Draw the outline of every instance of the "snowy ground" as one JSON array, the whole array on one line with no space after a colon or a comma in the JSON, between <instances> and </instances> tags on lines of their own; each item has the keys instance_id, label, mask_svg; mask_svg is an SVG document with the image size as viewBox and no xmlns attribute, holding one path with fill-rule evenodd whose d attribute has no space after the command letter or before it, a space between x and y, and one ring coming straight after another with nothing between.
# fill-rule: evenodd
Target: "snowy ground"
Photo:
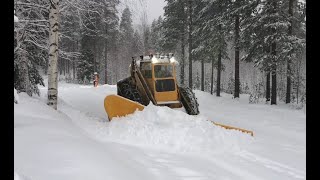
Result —
<instances>
[{"instance_id":1,"label":"snowy ground","mask_svg":"<svg viewBox=\"0 0 320 180\"><path fill-rule=\"evenodd\" d=\"M46 88L41 88L41 97L29 97L25 94L19 94L19 104L14 104L14 160L15 180L68 180L72 179L79 180L103 180L107 179L118 180L136 180L163 179L174 180L182 179L189 180L231 180L235 179L252 180L283 180L306 179L306 116L303 110L295 110L284 104L273 106L262 104L248 104L248 95L241 95L241 99L235 100L229 94L224 94L219 98L200 91L196 91L200 107L200 116L190 116L184 113L182 109L175 110L164 107L147 106L144 111L108 122L103 105L104 97L109 94L116 94L116 86L105 85L97 87L59 83L59 93L58 112L52 109L46 105ZM254 131L254 137L237 131L223 129L206 120L210 120L220 123L235 126Z\"/></svg>"}]
</instances>

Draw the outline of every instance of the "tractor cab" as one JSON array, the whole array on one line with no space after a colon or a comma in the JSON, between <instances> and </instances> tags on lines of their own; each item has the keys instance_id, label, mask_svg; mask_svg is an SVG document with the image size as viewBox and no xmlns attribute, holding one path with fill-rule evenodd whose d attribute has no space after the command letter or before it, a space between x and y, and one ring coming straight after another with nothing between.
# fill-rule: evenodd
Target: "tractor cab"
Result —
<instances>
[{"instance_id":1,"label":"tractor cab","mask_svg":"<svg viewBox=\"0 0 320 180\"><path fill-rule=\"evenodd\" d=\"M172 55L166 56L160 56L158 54L155 56L152 55L143 57L140 62L140 70L152 93L156 100L158 105L166 105L172 107L182 107L182 106L179 100L179 96L176 78L176 73L175 66L177 63Z\"/></svg>"}]
</instances>

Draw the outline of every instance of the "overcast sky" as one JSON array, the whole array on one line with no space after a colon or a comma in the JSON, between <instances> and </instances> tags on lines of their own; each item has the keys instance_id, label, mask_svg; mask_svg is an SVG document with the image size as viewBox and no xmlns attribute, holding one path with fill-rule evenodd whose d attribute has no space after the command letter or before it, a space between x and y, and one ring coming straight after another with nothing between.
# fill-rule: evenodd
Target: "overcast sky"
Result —
<instances>
[{"instance_id":1,"label":"overcast sky","mask_svg":"<svg viewBox=\"0 0 320 180\"><path fill-rule=\"evenodd\" d=\"M166 4L165 0L120 0L120 3L118 7L119 13L119 18L121 18L121 16L122 12L125 7L129 7L132 13L132 16L133 24L141 24L141 18L143 17L143 13L146 11L149 24L151 24L154 18L155 19L159 19L157 18L161 15L162 17L164 13L164 10L163 9Z\"/></svg>"},{"instance_id":2,"label":"overcast sky","mask_svg":"<svg viewBox=\"0 0 320 180\"><path fill-rule=\"evenodd\" d=\"M159 19L157 18L161 15L162 17L164 13L164 10L163 9L166 4L167 3L163 0L146 0L147 2L148 16L148 20L150 24L152 23L153 19Z\"/></svg>"}]
</instances>

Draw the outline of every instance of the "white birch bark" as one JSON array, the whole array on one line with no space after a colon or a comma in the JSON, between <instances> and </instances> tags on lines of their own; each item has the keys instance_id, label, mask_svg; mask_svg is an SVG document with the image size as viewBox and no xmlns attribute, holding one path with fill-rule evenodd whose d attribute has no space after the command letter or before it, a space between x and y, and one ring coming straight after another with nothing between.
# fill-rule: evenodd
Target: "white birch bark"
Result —
<instances>
[{"instance_id":1,"label":"white birch bark","mask_svg":"<svg viewBox=\"0 0 320 180\"><path fill-rule=\"evenodd\" d=\"M50 4L49 23L50 27L49 36L49 54L48 75L48 102L47 104L52 107L56 110L57 109L58 87L58 81L57 83L58 77L58 71L57 73L58 67L58 31L59 25L58 21L59 5L59 0L50 0Z\"/></svg>"}]
</instances>

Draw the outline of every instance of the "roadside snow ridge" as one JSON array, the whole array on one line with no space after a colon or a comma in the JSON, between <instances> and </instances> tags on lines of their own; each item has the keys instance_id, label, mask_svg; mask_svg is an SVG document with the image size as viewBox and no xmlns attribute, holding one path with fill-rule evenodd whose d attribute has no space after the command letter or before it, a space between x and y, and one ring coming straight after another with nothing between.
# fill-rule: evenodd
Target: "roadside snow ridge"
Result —
<instances>
[{"instance_id":1,"label":"roadside snow ridge","mask_svg":"<svg viewBox=\"0 0 320 180\"><path fill-rule=\"evenodd\" d=\"M228 151L238 151L242 148L253 142L253 138L249 135L233 130L227 130L215 125L206 119L206 117L200 115L196 116L192 116L178 110L171 109L167 107L161 107L150 104L142 111L137 111L133 114L119 118L115 118L110 122L104 124L100 124L98 139L119 142L127 144L142 146L149 146L153 148L162 148L182 152L199 152L218 153Z\"/></svg>"}]
</instances>

